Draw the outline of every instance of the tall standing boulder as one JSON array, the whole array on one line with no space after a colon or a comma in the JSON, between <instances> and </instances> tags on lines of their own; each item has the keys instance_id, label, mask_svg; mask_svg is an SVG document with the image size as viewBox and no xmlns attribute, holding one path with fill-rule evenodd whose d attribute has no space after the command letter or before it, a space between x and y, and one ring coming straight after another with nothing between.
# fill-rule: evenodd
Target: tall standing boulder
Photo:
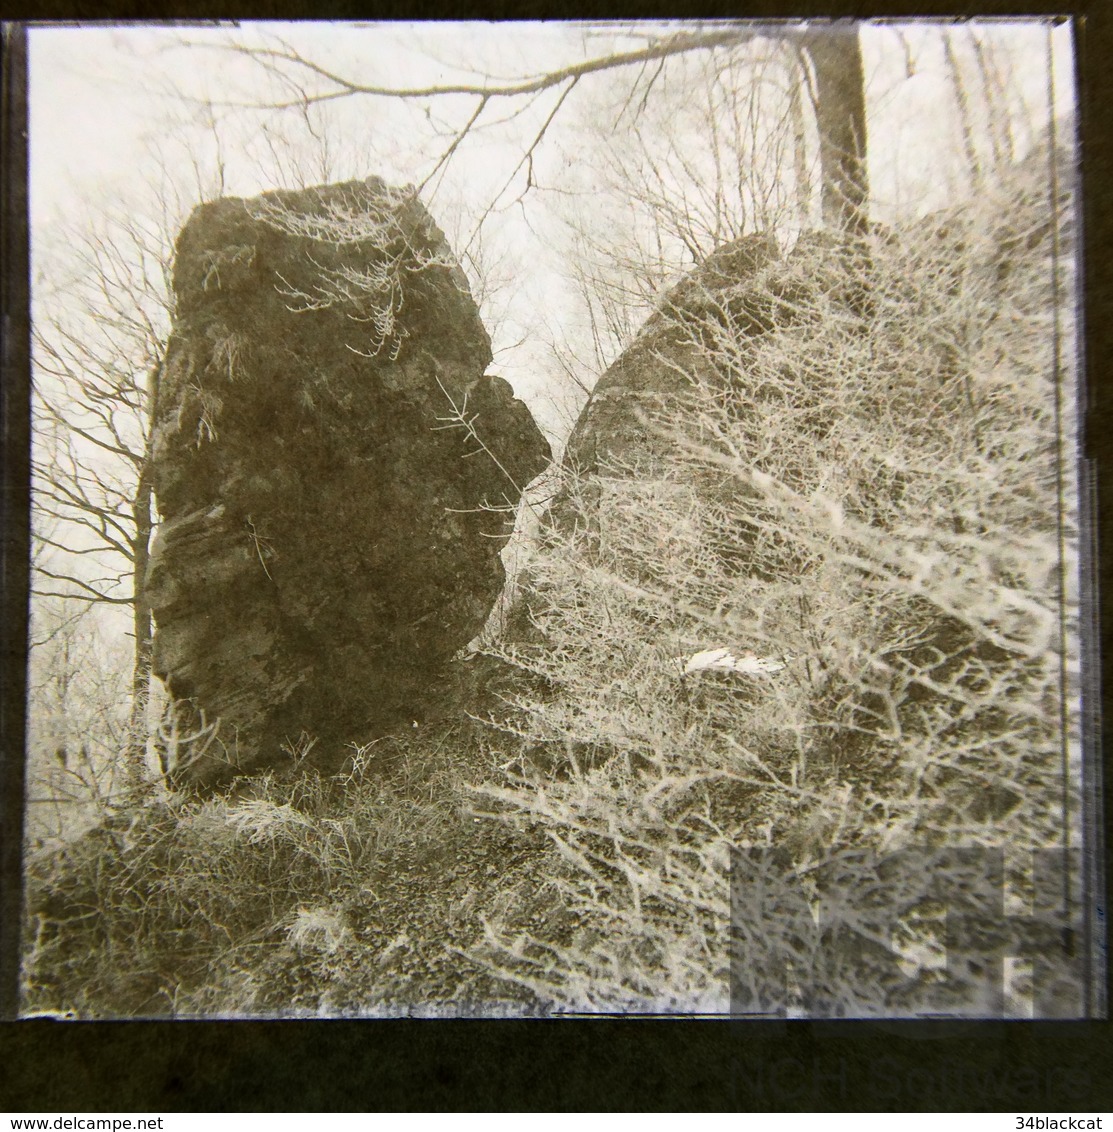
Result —
<instances>
[{"instance_id":1,"label":"tall standing boulder","mask_svg":"<svg viewBox=\"0 0 1113 1132\"><path fill-rule=\"evenodd\" d=\"M509 536L523 488L545 468L551 453L530 414L505 381L485 372L492 358L490 343L467 283L443 235L414 193L371 180L209 203L197 208L179 236L174 269L175 318L157 392L151 471L162 521L152 552L145 593L156 620L154 665L177 707L167 733L167 773L178 784L206 784L290 757L281 752L303 734L346 740L375 733L435 694L439 667L480 630L505 580L499 552Z\"/></svg>"}]
</instances>

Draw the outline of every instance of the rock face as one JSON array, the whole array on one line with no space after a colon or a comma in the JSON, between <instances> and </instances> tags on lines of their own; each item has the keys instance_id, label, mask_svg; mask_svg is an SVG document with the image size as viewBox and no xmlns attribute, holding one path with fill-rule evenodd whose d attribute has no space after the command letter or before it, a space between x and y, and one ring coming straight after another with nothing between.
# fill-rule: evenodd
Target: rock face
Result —
<instances>
[{"instance_id":1,"label":"rock face","mask_svg":"<svg viewBox=\"0 0 1113 1132\"><path fill-rule=\"evenodd\" d=\"M711 376L711 369L701 357L698 331L702 322L733 295L736 314L753 324L752 303L744 305L746 284L779 254L775 240L760 234L740 238L718 250L668 292L640 330L634 341L598 380L568 439L564 460L566 466L584 476L605 469L611 476L626 470L632 473L668 453L670 446L647 425L647 415L669 410L691 388L692 382Z\"/></svg>"},{"instance_id":2,"label":"rock face","mask_svg":"<svg viewBox=\"0 0 1113 1132\"><path fill-rule=\"evenodd\" d=\"M178 784L207 784L246 769L290 760L280 749L307 734L344 740L367 737L434 695L438 667L479 631L505 580L499 552L509 535L523 487L545 468L551 454L530 414L505 381L484 373L493 355L478 309L443 235L414 195L372 180L210 203L197 208L178 239L174 275L176 314L156 398L152 473L161 519L145 588L156 619L155 667L178 707L167 733L167 774Z\"/></svg>"},{"instance_id":3,"label":"rock face","mask_svg":"<svg viewBox=\"0 0 1113 1132\"><path fill-rule=\"evenodd\" d=\"M821 295L860 315L865 301L867 264L853 245L824 231L803 233L790 254L783 256L774 237L763 233L744 236L720 247L665 294L632 343L600 378L571 433L565 452L565 466L583 476L602 472L610 477L649 471L675 459L674 442L649 423L649 418L683 412L695 386L714 389L742 376L723 372L719 344L729 338L736 365L744 361L748 345L775 328L785 329L808 317L805 309Z\"/></svg>"}]
</instances>

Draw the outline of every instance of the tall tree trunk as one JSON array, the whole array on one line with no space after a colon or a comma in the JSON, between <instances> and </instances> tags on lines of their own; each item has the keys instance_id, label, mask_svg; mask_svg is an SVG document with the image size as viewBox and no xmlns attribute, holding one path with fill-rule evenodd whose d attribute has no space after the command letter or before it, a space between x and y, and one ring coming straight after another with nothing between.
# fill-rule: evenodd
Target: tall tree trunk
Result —
<instances>
[{"instance_id":1,"label":"tall tree trunk","mask_svg":"<svg viewBox=\"0 0 1113 1132\"><path fill-rule=\"evenodd\" d=\"M864 71L857 24L850 20L833 22L809 32L803 42L812 62L815 80L815 107L820 150L822 216L826 226L853 234L864 234L868 225L868 185L866 115Z\"/></svg>"}]
</instances>

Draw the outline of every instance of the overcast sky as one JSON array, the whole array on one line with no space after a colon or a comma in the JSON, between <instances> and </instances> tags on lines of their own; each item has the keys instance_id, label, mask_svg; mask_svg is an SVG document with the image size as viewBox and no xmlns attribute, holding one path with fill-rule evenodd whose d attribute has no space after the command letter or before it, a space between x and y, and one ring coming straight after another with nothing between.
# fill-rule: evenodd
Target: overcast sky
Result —
<instances>
[{"instance_id":1,"label":"overcast sky","mask_svg":"<svg viewBox=\"0 0 1113 1132\"><path fill-rule=\"evenodd\" d=\"M555 22L533 24L249 25L241 29L189 29L148 26L41 28L31 30L31 198L33 233L40 249L58 223L135 196L141 176L158 162L180 171L191 152L212 166L218 136L226 193L249 196L274 186L279 178L258 114L221 106L216 130L199 108L202 98L222 103L253 102L266 94L265 76L250 60L214 49L235 34L240 42L261 43L276 35L343 75L392 85L473 81L484 73L504 77L532 74L639 42L608 28ZM958 138L937 23L901 26L864 25L861 38L867 75L872 208L879 220L909 209L922 211L949 203L957 189L945 155L957 152ZM474 100L449 99L425 109L381 99L357 98L330 102L317 124L329 134L339 176L383 175L388 181L418 181L474 106ZM540 308L562 309L560 266L551 251L555 222L539 196L527 208L506 207L489 227L508 253L514 277L513 295L503 301L505 320L494 336L497 348L527 338L525 345L499 352L495 364L542 416L547 369L535 316ZM503 126L493 125L460 148L445 179L424 195L436 217L456 243L467 236L452 227L460 201L476 212L506 181L555 98L548 96ZM1010 64L1018 120L1029 130L1047 123L1048 25L1018 21L984 26ZM599 89L584 81L569 100L538 159L539 174L554 181L579 151L567 132L588 113ZM1064 24L1053 33L1055 108L1060 115L1074 105L1071 28ZM309 140L293 114L280 127L289 138Z\"/></svg>"}]
</instances>

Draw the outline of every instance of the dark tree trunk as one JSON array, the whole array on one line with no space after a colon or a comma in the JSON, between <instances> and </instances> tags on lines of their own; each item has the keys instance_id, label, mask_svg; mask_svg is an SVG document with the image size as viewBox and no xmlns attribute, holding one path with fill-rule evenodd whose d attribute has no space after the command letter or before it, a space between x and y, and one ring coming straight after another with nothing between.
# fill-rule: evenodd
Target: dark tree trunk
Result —
<instances>
[{"instance_id":1,"label":"dark tree trunk","mask_svg":"<svg viewBox=\"0 0 1113 1132\"><path fill-rule=\"evenodd\" d=\"M853 21L838 21L809 32L803 42L812 62L815 81L815 108L820 148L822 216L826 227L861 235L868 227L868 192L866 113L863 64L857 24Z\"/></svg>"},{"instance_id":2,"label":"dark tree trunk","mask_svg":"<svg viewBox=\"0 0 1113 1132\"><path fill-rule=\"evenodd\" d=\"M148 471L145 467L140 477L134 508L135 536L133 543L133 583L134 587L133 618L134 651L132 681L132 703L130 725L130 739L126 772L130 783L139 785L144 779L147 731L147 709L150 685L153 635L152 618L145 591L145 584L153 525L151 517L152 493Z\"/></svg>"}]
</instances>

